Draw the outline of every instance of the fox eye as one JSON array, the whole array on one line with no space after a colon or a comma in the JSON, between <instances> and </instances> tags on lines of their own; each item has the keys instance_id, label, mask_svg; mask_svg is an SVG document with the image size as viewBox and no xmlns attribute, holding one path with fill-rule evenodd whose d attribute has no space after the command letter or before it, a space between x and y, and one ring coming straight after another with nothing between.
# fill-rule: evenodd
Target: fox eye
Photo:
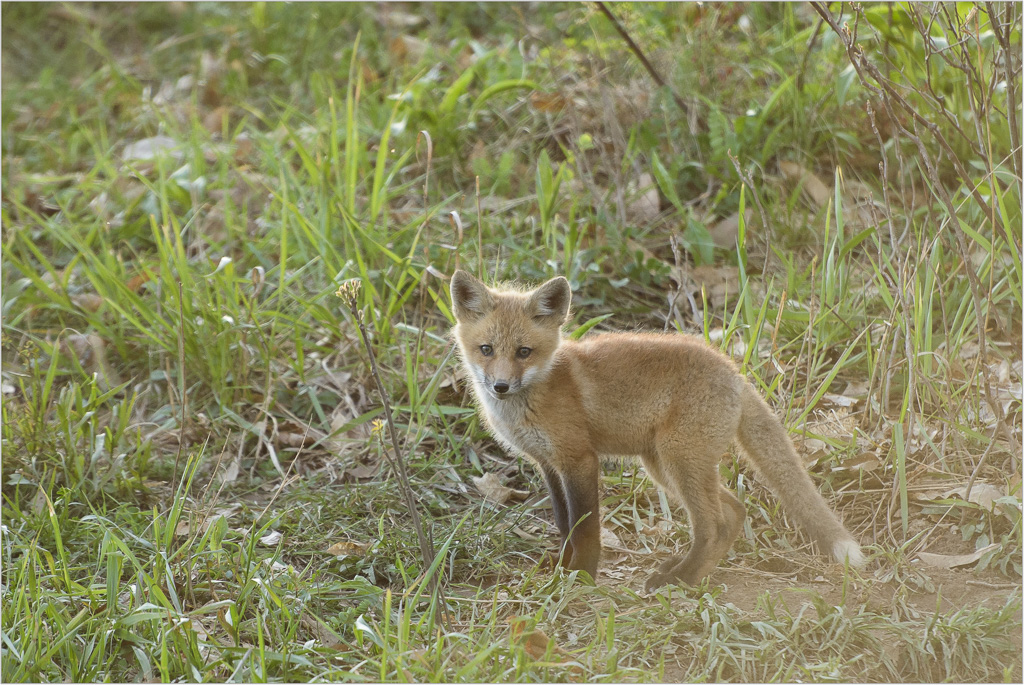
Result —
<instances>
[{"instance_id":1,"label":"fox eye","mask_svg":"<svg viewBox=\"0 0 1024 685\"><path fill-rule=\"evenodd\" d=\"M490 357L493 353L492 346L485 344L480 346L480 350L482 354L486 357Z\"/></svg>"},{"instance_id":2,"label":"fox eye","mask_svg":"<svg viewBox=\"0 0 1024 685\"><path fill-rule=\"evenodd\" d=\"M522 346L517 351L517 355L520 359L524 359L528 358L532 351L530 347Z\"/></svg>"}]
</instances>

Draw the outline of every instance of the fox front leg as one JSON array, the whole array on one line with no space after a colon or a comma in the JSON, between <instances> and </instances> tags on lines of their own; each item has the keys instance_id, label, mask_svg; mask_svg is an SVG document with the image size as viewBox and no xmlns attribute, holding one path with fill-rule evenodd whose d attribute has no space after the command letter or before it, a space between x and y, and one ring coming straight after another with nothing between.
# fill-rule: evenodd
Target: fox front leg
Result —
<instances>
[{"instance_id":1,"label":"fox front leg","mask_svg":"<svg viewBox=\"0 0 1024 685\"><path fill-rule=\"evenodd\" d=\"M570 570L586 570L596 581L601 549L598 485L599 465L596 455L589 455L575 463L572 471L561 474L562 485L566 503L568 535L567 554L571 551L567 565Z\"/></svg>"},{"instance_id":2,"label":"fox front leg","mask_svg":"<svg viewBox=\"0 0 1024 685\"><path fill-rule=\"evenodd\" d=\"M566 563L572 558L572 551L568 544L571 529L569 522L568 506L561 476L551 466L542 466L542 472L548 491L556 526L559 532L561 542L559 552L555 555L557 559L562 558Z\"/></svg>"}]
</instances>

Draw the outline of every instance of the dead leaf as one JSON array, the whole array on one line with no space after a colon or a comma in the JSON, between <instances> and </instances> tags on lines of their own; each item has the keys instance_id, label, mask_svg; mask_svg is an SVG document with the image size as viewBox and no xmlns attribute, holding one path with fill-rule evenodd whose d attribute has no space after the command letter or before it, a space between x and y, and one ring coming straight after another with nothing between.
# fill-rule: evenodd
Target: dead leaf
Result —
<instances>
[{"instance_id":1,"label":"dead leaf","mask_svg":"<svg viewBox=\"0 0 1024 685\"><path fill-rule=\"evenodd\" d=\"M188 537L194 531L200 535L205 534L210 527L214 524L222 517L230 519L236 512L240 510L241 505L237 503L229 506L218 508L208 515L204 515L200 513L194 512L188 515L183 514L175 529L175 535L179 537Z\"/></svg>"},{"instance_id":2,"label":"dead leaf","mask_svg":"<svg viewBox=\"0 0 1024 685\"><path fill-rule=\"evenodd\" d=\"M389 46L389 49L393 57L397 60L410 62L414 64L419 62L427 53L430 43L422 39L408 35L399 35L392 40Z\"/></svg>"},{"instance_id":3,"label":"dead leaf","mask_svg":"<svg viewBox=\"0 0 1024 685\"><path fill-rule=\"evenodd\" d=\"M853 471L872 471L881 467L882 463L877 454L870 452L863 452L857 456L846 460L832 468L832 472Z\"/></svg>"},{"instance_id":4,"label":"dead leaf","mask_svg":"<svg viewBox=\"0 0 1024 685\"><path fill-rule=\"evenodd\" d=\"M310 436L299 433L287 432L279 432L276 436L276 441L280 446L285 447L299 448L307 444L312 444L316 441Z\"/></svg>"},{"instance_id":5,"label":"dead leaf","mask_svg":"<svg viewBox=\"0 0 1024 685\"><path fill-rule=\"evenodd\" d=\"M221 105L208 112L203 118L202 125L211 134L221 134L224 128L224 121L228 118L230 111L229 107Z\"/></svg>"},{"instance_id":6,"label":"dead leaf","mask_svg":"<svg viewBox=\"0 0 1024 685\"><path fill-rule=\"evenodd\" d=\"M488 472L482 477L472 477L474 484L485 500L500 504L504 504L512 500L523 501L531 494L527 491L515 490L509 487L502 485L497 475L492 472Z\"/></svg>"},{"instance_id":7,"label":"dead leaf","mask_svg":"<svg viewBox=\"0 0 1024 685\"><path fill-rule=\"evenodd\" d=\"M511 530L522 539L530 541L536 541L542 539L541 536L535 535L525 530L518 526L513 526Z\"/></svg>"},{"instance_id":8,"label":"dead leaf","mask_svg":"<svg viewBox=\"0 0 1024 685\"><path fill-rule=\"evenodd\" d=\"M120 378L108 363L105 348L106 344L97 334L74 334L66 337L62 342L60 348L61 352L75 358L86 373L96 375L99 387L105 391L121 383Z\"/></svg>"},{"instance_id":9,"label":"dead leaf","mask_svg":"<svg viewBox=\"0 0 1024 685\"><path fill-rule=\"evenodd\" d=\"M867 395L869 387L869 383L866 381L859 382L849 381L841 394L847 397L851 397L860 399L864 399Z\"/></svg>"},{"instance_id":10,"label":"dead leaf","mask_svg":"<svg viewBox=\"0 0 1024 685\"><path fill-rule=\"evenodd\" d=\"M721 220L708 230L716 246L720 248L729 249L736 249L739 229L739 222L740 216L738 211ZM744 214L744 225L749 229L753 215L751 208L746 208Z\"/></svg>"},{"instance_id":11,"label":"dead leaf","mask_svg":"<svg viewBox=\"0 0 1024 685\"><path fill-rule=\"evenodd\" d=\"M409 30L418 28L427 23L427 18L419 14L413 14L394 9L395 6L389 3L382 3L379 19L385 26L395 29L402 29Z\"/></svg>"},{"instance_id":12,"label":"dead leaf","mask_svg":"<svg viewBox=\"0 0 1024 685\"><path fill-rule=\"evenodd\" d=\"M175 140L167 136L159 135L130 143L126 146L122 154L123 162L142 162L152 160L161 155L169 155L176 159L180 159L184 156L179 143Z\"/></svg>"},{"instance_id":13,"label":"dead leaf","mask_svg":"<svg viewBox=\"0 0 1024 685\"><path fill-rule=\"evenodd\" d=\"M976 504L989 511L994 511L995 504L995 500L1006 495L1005 490L993 484L982 482L975 482L972 487L969 496L965 498L967 485L949 490L942 495L943 498L948 498L954 495L960 498Z\"/></svg>"},{"instance_id":14,"label":"dead leaf","mask_svg":"<svg viewBox=\"0 0 1024 685\"><path fill-rule=\"evenodd\" d=\"M280 542L283 536L279 531L271 530L269 533L259 539L260 544L269 547L274 547Z\"/></svg>"},{"instance_id":15,"label":"dead leaf","mask_svg":"<svg viewBox=\"0 0 1024 685\"><path fill-rule=\"evenodd\" d=\"M533 660L538 661L548 656L550 647L550 661L537 665L554 666L568 666L576 675L582 675L583 671L579 664L572 661L572 654L561 647L540 629L526 630L530 620L519 617L511 617L509 621L513 641L523 647L527 655Z\"/></svg>"},{"instance_id":16,"label":"dead leaf","mask_svg":"<svg viewBox=\"0 0 1024 685\"><path fill-rule=\"evenodd\" d=\"M239 457L235 457L228 466L223 469L217 476L218 485L221 485L233 483L239 477L241 462Z\"/></svg>"},{"instance_id":17,"label":"dead leaf","mask_svg":"<svg viewBox=\"0 0 1024 685\"><path fill-rule=\"evenodd\" d=\"M75 295L71 297L72 302L81 309L93 313L97 312L104 303L104 299L99 295L92 293L82 293L84 294Z\"/></svg>"},{"instance_id":18,"label":"dead leaf","mask_svg":"<svg viewBox=\"0 0 1024 685\"><path fill-rule=\"evenodd\" d=\"M630 183L627 188L627 197L634 197L626 206L626 216L627 220L639 225L648 223L656 219L660 213L660 198L658 188L652 175L644 172L637 181Z\"/></svg>"},{"instance_id":19,"label":"dead leaf","mask_svg":"<svg viewBox=\"0 0 1024 685\"><path fill-rule=\"evenodd\" d=\"M282 447L300 448L306 446L314 444L322 435L319 431L308 426L290 420L286 420L278 424L274 439L277 444Z\"/></svg>"},{"instance_id":20,"label":"dead leaf","mask_svg":"<svg viewBox=\"0 0 1024 685\"><path fill-rule=\"evenodd\" d=\"M814 438L810 438L802 441L802 443L806 450L811 453L823 451L827 448L827 444L822 440Z\"/></svg>"},{"instance_id":21,"label":"dead leaf","mask_svg":"<svg viewBox=\"0 0 1024 685\"><path fill-rule=\"evenodd\" d=\"M779 166L785 178L791 182L798 184L817 208L822 208L827 205L832 194L831 189L814 174L799 164L788 161L780 161Z\"/></svg>"},{"instance_id":22,"label":"dead leaf","mask_svg":"<svg viewBox=\"0 0 1024 685\"><path fill-rule=\"evenodd\" d=\"M345 642L328 624L318 617L308 612L303 612L299 622L308 629L314 637L324 648L332 650L339 650L345 647Z\"/></svg>"},{"instance_id":23,"label":"dead leaf","mask_svg":"<svg viewBox=\"0 0 1024 685\"><path fill-rule=\"evenodd\" d=\"M345 472L348 475L357 480L363 480L372 478L377 475L380 469L380 462L365 463L360 463L352 467L346 467Z\"/></svg>"},{"instance_id":24,"label":"dead leaf","mask_svg":"<svg viewBox=\"0 0 1024 685\"><path fill-rule=\"evenodd\" d=\"M468 161L472 164L482 159L486 161L486 146L483 139L477 139L472 148L468 156Z\"/></svg>"},{"instance_id":25,"label":"dead leaf","mask_svg":"<svg viewBox=\"0 0 1024 685\"><path fill-rule=\"evenodd\" d=\"M824 403L842 407L850 407L860 401L858 398L851 397L844 395L838 395L831 393L825 393L823 396Z\"/></svg>"},{"instance_id":26,"label":"dead leaf","mask_svg":"<svg viewBox=\"0 0 1024 685\"><path fill-rule=\"evenodd\" d=\"M133 277L126 283L126 287L133 292L138 292L142 285L150 280L150 275L143 273Z\"/></svg>"},{"instance_id":27,"label":"dead leaf","mask_svg":"<svg viewBox=\"0 0 1024 685\"><path fill-rule=\"evenodd\" d=\"M535 91L530 96L530 102L531 106L539 111L551 113L557 113L563 110L567 106L568 102L564 96L556 92L543 92Z\"/></svg>"},{"instance_id":28,"label":"dead leaf","mask_svg":"<svg viewBox=\"0 0 1024 685\"><path fill-rule=\"evenodd\" d=\"M615 532L607 528L603 527L600 530L600 539L602 547L609 548L622 547L621 541Z\"/></svg>"},{"instance_id":29,"label":"dead leaf","mask_svg":"<svg viewBox=\"0 0 1024 685\"><path fill-rule=\"evenodd\" d=\"M363 556L369 548L370 544L350 541L339 541L328 548L327 553L331 555L340 557L347 556Z\"/></svg>"},{"instance_id":30,"label":"dead leaf","mask_svg":"<svg viewBox=\"0 0 1024 685\"><path fill-rule=\"evenodd\" d=\"M695 287L695 296L699 303L701 287L707 294L711 306L723 303L727 295L733 299L740 290L738 271L738 267L728 266L701 265L688 268L688 274Z\"/></svg>"},{"instance_id":31,"label":"dead leaf","mask_svg":"<svg viewBox=\"0 0 1024 685\"><path fill-rule=\"evenodd\" d=\"M237 136L234 141L235 146L234 157L234 161L238 163L250 162L250 158L254 149L254 143L251 137L247 133L242 133Z\"/></svg>"},{"instance_id":32,"label":"dead leaf","mask_svg":"<svg viewBox=\"0 0 1024 685\"><path fill-rule=\"evenodd\" d=\"M992 543L970 554L954 555L937 554L921 552L918 555L919 560L926 565L931 567L948 569L968 565L975 563L983 556L989 552L999 547L1000 543Z\"/></svg>"}]
</instances>

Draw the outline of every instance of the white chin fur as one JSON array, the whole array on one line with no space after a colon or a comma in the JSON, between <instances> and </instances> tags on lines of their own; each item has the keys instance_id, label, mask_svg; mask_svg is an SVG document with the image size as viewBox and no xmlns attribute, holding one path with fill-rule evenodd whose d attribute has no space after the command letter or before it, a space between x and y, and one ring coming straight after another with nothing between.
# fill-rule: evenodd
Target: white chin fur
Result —
<instances>
[{"instance_id":1,"label":"white chin fur","mask_svg":"<svg viewBox=\"0 0 1024 685\"><path fill-rule=\"evenodd\" d=\"M844 562L848 559L850 565L856 567L861 567L865 564L865 559L859 545L855 542L851 540L839 540L834 543L832 551L835 558L840 562Z\"/></svg>"}]
</instances>

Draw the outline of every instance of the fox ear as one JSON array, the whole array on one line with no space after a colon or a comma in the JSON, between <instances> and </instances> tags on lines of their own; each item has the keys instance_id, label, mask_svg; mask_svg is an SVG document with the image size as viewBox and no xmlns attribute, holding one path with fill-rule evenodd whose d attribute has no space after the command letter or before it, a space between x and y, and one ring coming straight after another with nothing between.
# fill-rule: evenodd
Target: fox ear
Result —
<instances>
[{"instance_id":1,"label":"fox ear","mask_svg":"<svg viewBox=\"0 0 1024 685\"><path fill-rule=\"evenodd\" d=\"M475 319L488 313L493 307L493 300L487 287L480 281L464 270L457 270L451 278L450 291L454 314L458 321L467 321Z\"/></svg>"},{"instance_id":2,"label":"fox ear","mask_svg":"<svg viewBox=\"0 0 1024 685\"><path fill-rule=\"evenodd\" d=\"M572 295L570 285L564 277L557 277L545 283L534 291L530 296L528 302L528 308L532 310L533 316L539 319L546 319L560 326L567 318Z\"/></svg>"}]
</instances>

